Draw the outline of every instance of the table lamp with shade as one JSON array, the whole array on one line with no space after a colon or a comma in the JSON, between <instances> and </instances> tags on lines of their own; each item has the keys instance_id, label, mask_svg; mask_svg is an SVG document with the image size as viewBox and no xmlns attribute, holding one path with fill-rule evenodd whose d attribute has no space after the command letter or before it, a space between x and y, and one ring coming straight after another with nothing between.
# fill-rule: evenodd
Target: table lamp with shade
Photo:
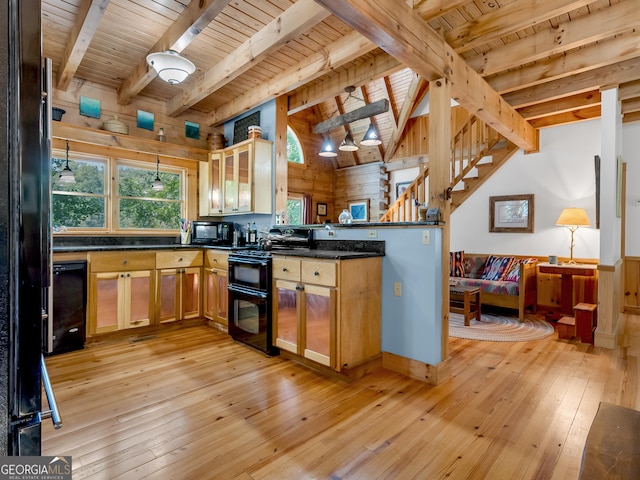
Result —
<instances>
[{"instance_id":1,"label":"table lamp with shade","mask_svg":"<svg viewBox=\"0 0 640 480\"><path fill-rule=\"evenodd\" d=\"M582 226L590 227L590 223L586 211L582 208L564 208L556 222L556 226L563 226L568 228L571 232L570 257L569 264L573 264L577 263L573 260L574 238L574 234L577 229Z\"/></svg>"}]
</instances>

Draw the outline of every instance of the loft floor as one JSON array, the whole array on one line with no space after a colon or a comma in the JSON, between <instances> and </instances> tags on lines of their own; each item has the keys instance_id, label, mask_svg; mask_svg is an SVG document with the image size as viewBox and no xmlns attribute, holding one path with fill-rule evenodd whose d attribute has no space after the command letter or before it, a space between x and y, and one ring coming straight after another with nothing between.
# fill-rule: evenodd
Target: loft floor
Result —
<instances>
[{"instance_id":1,"label":"loft floor","mask_svg":"<svg viewBox=\"0 0 640 480\"><path fill-rule=\"evenodd\" d=\"M382 369L350 384L327 378L279 357L268 358L230 340L227 335L205 326L188 327L132 342L126 340L92 345L85 350L47 358L47 364L64 422L63 429L55 431L48 420L43 426L43 455L73 455L73 479L276 479L330 478L337 479L544 478L577 479L585 440L600 400L640 410L638 358L640 351L640 317L626 316L625 346L612 351L557 339L557 333L545 340L526 343L496 343L451 339L451 380L434 387Z\"/></svg>"}]
</instances>

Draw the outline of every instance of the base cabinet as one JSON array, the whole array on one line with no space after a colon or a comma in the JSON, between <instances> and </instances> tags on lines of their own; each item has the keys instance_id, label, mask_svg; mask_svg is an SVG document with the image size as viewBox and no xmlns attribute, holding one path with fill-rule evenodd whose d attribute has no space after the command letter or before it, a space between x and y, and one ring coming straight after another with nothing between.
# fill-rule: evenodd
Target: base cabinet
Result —
<instances>
[{"instance_id":1,"label":"base cabinet","mask_svg":"<svg viewBox=\"0 0 640 480\"><path fill-rule=\"evenodd\" d=\"M273 307L273 336L275 344L282 349L338 371L364 363L378 356L381 351L381 262L379 257L349 260L320 260L277 256L273 261L274 294Z\"/></svg>"},{"instance_id":2,"label":"base cabinet","mask_svg":"<svg viewBox=\"0 0 640 480\"><path fill-rule=\"evenodd\" d=\"M197 318L201 316L201 282L203 258L202 251L181 251L157 252L156 257L157 274L156 317L158 322L163 323L192 318Z\"/></svg>"},{"instance_id":3,"label":"base cabinet","mask_svg":"<svg viewBox=\"0 0 640 480\"><path fill-rule=\"evenodd\" d=\"M100 252L89 256L89 263L91 269L88 300L89 308L89 320L88 331L89 335L97 334L150 325L153 321L154 303L155 299L153 269L155 265L155 259L153 254L145 253L129 254ZM129 266L130 270L113 270L119 267L124 268Z\"/></svg>"},{"instance_id":4,"label":"base cabinet","mask_svg":"<svg viewBox=\"0 0 640 480\"><path fill-rule=\"evenodd\" d=\"M203 313L204 317L208 319L212 325L227 332L228 327L228 252L209 250L205 252L204 261L204 272Z\"/></svg>"}]
</instances>

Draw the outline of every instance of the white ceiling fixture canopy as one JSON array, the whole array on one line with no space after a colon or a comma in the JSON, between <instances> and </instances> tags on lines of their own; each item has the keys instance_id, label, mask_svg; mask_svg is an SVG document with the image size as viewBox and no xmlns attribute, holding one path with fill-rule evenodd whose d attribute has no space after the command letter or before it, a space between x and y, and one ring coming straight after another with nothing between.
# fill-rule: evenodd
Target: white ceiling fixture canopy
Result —
<instances>
[{"instance_id":1,"label":"white ceiling fixture canopy","mask_svg":"<svg viewBox=\"0 0 640 480\"><path fill-rule=\"evenodd\" d=\"M195 72L196 67L191 61L183 57L177 52L173 50L166 50L168 51L152 53L147 56L147 62L154 68L161 79L172 85L176 85L182 82L190 75Z\"/></svg>"}]
</instances>

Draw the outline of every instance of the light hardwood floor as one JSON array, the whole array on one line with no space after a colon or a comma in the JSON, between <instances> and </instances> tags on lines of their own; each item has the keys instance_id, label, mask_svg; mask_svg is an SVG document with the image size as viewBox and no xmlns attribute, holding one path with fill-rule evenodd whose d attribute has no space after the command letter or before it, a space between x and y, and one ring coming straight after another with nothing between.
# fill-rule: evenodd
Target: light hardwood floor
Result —
<instances>
[{"instance_id":1,"label":"light hardwood floor","mask_svg":"<svg viewBox=\"0 0 640 480\"><path fill-rule=\"evenodd\" d=\"M132 341L122 340L48 358L47 364L64 422L62 430L54 430L48 420L43 427L43 455L73 455L73 480L88 478L109 479L335 479L577 479L584 443L600 400L640 410L638 359L640 352L640 317L627 317L623 347L613 351L557 339L557 334L542 341L523 343L494 343L451 339L451 380L433 387L382 369L351 384L328 378L279 357L268 358L230 340L227 335L203 325Z\"/></svg>"}]
</instances>

